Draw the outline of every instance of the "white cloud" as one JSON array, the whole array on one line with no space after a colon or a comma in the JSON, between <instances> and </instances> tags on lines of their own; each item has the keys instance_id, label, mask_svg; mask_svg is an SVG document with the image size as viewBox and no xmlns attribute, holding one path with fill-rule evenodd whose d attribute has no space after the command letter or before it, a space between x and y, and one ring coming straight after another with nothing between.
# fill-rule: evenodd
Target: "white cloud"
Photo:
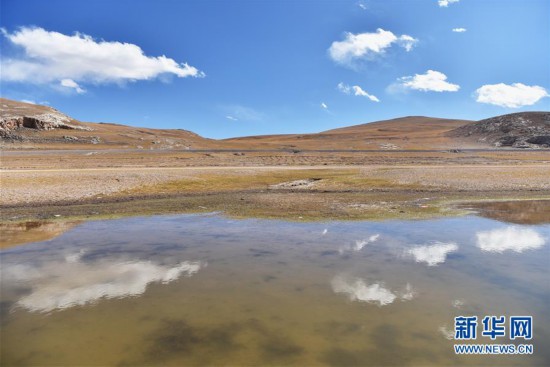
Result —
<instances>
[{"instance_id":1,"label":"white cloud","mask_svg":"<svg viewBox=\"0 0 550 367\"><path fill-rule=\"evenodd\" d=\"M39 266L18 265L7 265L2 270L3 281L27 282L31 287L30 294L25 295L17 301L17 305L34 312L47 312L95 302L101 299L120 298L140 295L144 293L148 284L156 282L169 283L184 275L190 276L199 271L204 264L197 262L184 262L172 267L156 264L150 261L118 262L107 260L91 263L81 262L82 252L65 256L63 260L51 261Z\"/></svg>"},{"instance_id":2,"label":"white cloud","mask_svg":"<svg viewBox=\"0 0 550 367\"><path fill-rule=\"evenodd\" d=\"M351 94L351 88L350 86L345 84L341 82L337 85L337 89L343 93L348 95Z\"/></svg>"},{"instance_id":3,"label":"white cloud","mask_svg":"<svg viewBox=\"0 0 550 367\"><path fill-rule=\"evenodd\" d=\"M535 249L542 247L546 241L538 232L530 228L523 228L515 226L506 226L508 227L487 231L483 231L476 233L477 241L477 246L483 251L501 253L508 250L520 253L526 250Z\"/></svg>"},{"instance_id":4,"label":"white cloud","mask_svg":"<svg viewBox=\"0 0 550 367\"><path fill-rule=\"evenodd\" d=\"M361 2L360 2L356 4L358 5L357 6L363 10L367 10L368 8L368 7L365 3Z\"/></svg>"},{"instance_id":5,"label":"white cloud","mask_svg":"<svg viewBox=\"0 0 550 367\"><path fill-rule=\"evenodd\" d=\"M438 0L438 5L441 7L447 7L450 5L448 4L457 3L461 0Z\"/></svg>"},{"instance_id":6,"label":"white cloud","mask_svg":"<svg viewBox=\"0 0 550 367\"><path fill-rule=\"evenodd\" d=\"M78 94L82 94L86 92L83 88L79 87L81 86L73 80L71 79L64 79L60 81L60 85L63 87L74 89Z\"/></svg>"},{"instance_id":7,"label":"white cloud","mask_svg":"<svg viewBox=\"0 0 550 367\"><path fill-rule=\"evenodd\" d=\"M410 284L408 282L404 292L394 292L387 288L380 281L369 285L363 279L356 279L351 281L342 276L336 276L331 283L332 288L335 293L343 293L348 295L351 301L359 301L377 304L381 306L389 305L399 298L403 301L407 301L413 299L415 295Z\"/></svg>"},{"instance_id":8,"label":"white cloud","mask_svg":"<svg viewBox=\"0 0 550 367\"><path fill-rule=\"evenodd\" d=\"M447 92L454 92L460 89L459 85L447 82L447 76L439 71L429 70L424 74L416 74L413 76L406 76L398 79L398 81L402 87L409 89L424 91Z\"/></svg>"},{"instance_id":9,"label":"white cloud","mask_svg":"<svg viewBox=\"0 0 550 367\"><path fill-rule=\"evenodd\" d=\"M397 36L393 33L379 28L375 33L359 33L361 34L346 33L344 41L336 41L332 43L328 51L331 58L336 62L345 65L351 66L355 60L368 59L380 54L384 53L386 49L396 44L406 49L409 52L418 41L418 40L408 35Z\"/></svg>"},{"instance_id":10,"label":"white cloud","mask_svg":"<svg viewBox=\"0 0 550 367\"><path fill-rule=\"evenodd\" d=\"M502 107L517 108L534 104L544 97L548 97L549 95L545 88L538 86L528 86L521 83L516 83L509 85L502 83L489 85L484 85L476 90L477 102L496 105Z\"/></svg>"},{"instance_id":11,"label":"white cloud","mask_svg":"<svg viewBox=\"0 0 550 367\"><path fill-rule=\"evenodd\" d=\"M337 86L338 90L345 94L350 94L352 93L356 96L361 96L366 97L372 101L376 102L380 102L380 101L376 96L372 95L369 94L365 91L359 86L350 86L340 82Z\"/></svg>"},{"instance_id":12,"label":"white cloud","mask_svg":"<svg viewBox=\"0 0 550 367\"><path fill-rule=\"evenodd\" d=\"M412 255L415 259L416 262L423 262L430 266L435 266L445 262L446 258L449 253L454 252L458 250L458 246L454 243L447 243L437 242L433 245L427 245L415 247L404 252L407 255Z\"/></svg>"},{"instance_id":13,"label":"white cloud","mask_svg":"<svg viewBox=\"0 0 550 367\"><path fill-rule=\"evenodd\" d=\"M458 33L462 33L467 31L467 29L465 28L453 28L452 31Z\"/></svg>"},{"instance_id":14,"label":"white cloud","mask_svg":"<svg viewBox=\"0 0 550 367\"><path fill-rule=\"evenodd\" d=\"M21 102L31 104L38 104L33 100L22 99Z\"/></svg>"},{"instance_id":15,"label":"white cloud","mask_svg":"<svg viewBox=\"0 0 550 367\"><path fill-rule=\"evenodd\" d=\"M408 35L402 35L397 39L397 43L402 47L408 52L412 50L412 49L418 41L418 40Z\"/></svg>"},{"instance_id":16,"label":"white cloud","mask_svg":"<svg viewBox=\"0 0 550 367\"><path fill-rule=\"evenodd\" d=\"M75 83L89 82L94 83L121 83L131 81L154 79L162 75L171 74L181 77L201 77L205 75L194 67L184 63L178 63L174 60L163 55L157 57L147 56L140 47L134 44L99 40L95 40L90 36L79 33L68 35L39 28L23 27L17 31L10 33L3 29L3 36L10 42L24 51L24 57L9 58L3 55L1 64L3 81L41 83L61 82L63 80L71 80Z\"/></svg>"},{"instance_id":17,"label":"white cloud","mask_svg":"<svg viewBox=\"0 0 550 367\"><path fill-rule=\"evenodd\" d=\"M323 102L320 104L321 108L326 109L324 110L328 109L328 105Z\"/></svg>"},{"instance_id":18,"label":"white cloud","mask_svg":"<svg viewBox=\"0 0 550 367\"><path fill-rule=\"evenodd\" d=\"M230 115L227 115L226 118L227 119L234 121L238 121L238 119Z\"/></svg>"}]
</instances>

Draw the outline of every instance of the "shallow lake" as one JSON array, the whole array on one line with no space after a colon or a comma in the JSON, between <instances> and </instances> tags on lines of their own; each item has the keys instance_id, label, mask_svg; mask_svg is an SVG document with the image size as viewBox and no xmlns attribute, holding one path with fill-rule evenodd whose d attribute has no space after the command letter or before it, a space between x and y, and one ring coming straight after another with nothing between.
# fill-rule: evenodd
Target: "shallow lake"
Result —
<instances>
[{"instance_id":1,"label":"shallow lake","mask_svg":"<svg viewBox=\"0 0 550 367\"><path fill-rule=\"evenodd\" d=\"M148 217L81 223L52 240L1 250L1 331L0 353L1 365L400 365L550 365L550 245L550 224L513 224L474 216L418 221L348 222L290 222L254 219L236 220L216 214ZM533 338L510 340L506 323L506 336L493 340L481 335L485 315L506 316L533 316ZM534 345L531 355L456 355L452 346L458 343ZM456 316L478 316L477 340L466 342L454 340Z\"/></svg>"}]
</instances>

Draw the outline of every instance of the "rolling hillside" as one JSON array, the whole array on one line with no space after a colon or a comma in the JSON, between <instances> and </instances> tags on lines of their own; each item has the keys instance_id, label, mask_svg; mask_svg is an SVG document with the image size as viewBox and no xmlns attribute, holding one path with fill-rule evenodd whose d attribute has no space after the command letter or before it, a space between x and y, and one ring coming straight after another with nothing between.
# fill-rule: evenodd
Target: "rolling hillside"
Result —
<instances>
[{"instance_id":1,"label":"rolling hillside","mask_svg":"<svg viewBox=\"0 0 550 367\"><path fill-rule=\"evenodd\" d=\"M471 122L466 120L454 120L415 116L369 123L336 129L313 134L274 135L245 137L224 140L227 142L274 148L317 149L395 150L403 149L445 149L457 147L452 138L446 136L445 133L453 129Z\"/></svg>"},{"instance_id":2,"label":"rolling hillside","mask_svg":"<svg viewBox=\"0 0 550 367\"><path fill-rule=\"evenodd\" d=\"M109 123L80 122L50 107L4 99L0 99L0 126L1 148L6 149L100 149L176 150L287 150L291 151L310 150L402 150L494 149L525 148L533 149L548 148L550 144L550 112L528 112L505 115L479 121L445 119L419 116L412 116L345 127L317 133L251 136L217 140L204 138L190 131L178 129L159 129L141 128Z\"/></svg>"},{"instance_id":3,"label":"rolling hillside","mask_svg":"<svg viewBox=\"0 0 550 367\"><path fill-rule=\"evenodd\" d=\"M0 135L3 148L81 149L118 149L206 149L218 146L215 140L207 139L187 130L141 128L109 123L98 123L80 122L50 107L26 103L0 98Z\"/></svg>"}]
</instances>

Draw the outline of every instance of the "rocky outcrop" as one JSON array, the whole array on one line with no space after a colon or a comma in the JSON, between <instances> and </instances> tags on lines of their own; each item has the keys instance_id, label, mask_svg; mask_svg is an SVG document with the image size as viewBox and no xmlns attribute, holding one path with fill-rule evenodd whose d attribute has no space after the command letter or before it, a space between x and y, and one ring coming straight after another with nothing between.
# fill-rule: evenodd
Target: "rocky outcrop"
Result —
<instances>
[{"instance_id":1,"label":"rocky outcrop","mask_svg":"<svg viewBox=\"0 0 550 367\"><path fill-rule=\"evenodd\" d=\"M77 122L66 115L50 107L18 102L2 99L2 108L0 116L0 137L6 139L19 140L18 130L23 129L45 130L62 129L90 131L90 127L80 126Z\"/></svg>"},{"instance_id":2,"label":"rocky outcrop","mask_svg":"<svg viewBox=\"0 0 550 367\"><path fill-rule=\"evenodd\" d=\"M40 130L65 129L90 131L91 128L70 124L71 119L61 114L38 114L40 115L24 116L17 116L9 115L0 117L0 133L4 132L7 133L13 133L15 129L26 128Z\"/></svg>"},{"instance_id":3,"label":"rocky outcrop","mask_svg":"<svg viewBox=\"0 0 550 367\"><path fill-rule=\"evenodd\" d=\"M480 142L484 142L497 147L522 148L531 149L550 148L550 112L523 112L499 116L471 123L452 130L448 134L453 137L466 138Z\"/></svg>"}]
</instances>

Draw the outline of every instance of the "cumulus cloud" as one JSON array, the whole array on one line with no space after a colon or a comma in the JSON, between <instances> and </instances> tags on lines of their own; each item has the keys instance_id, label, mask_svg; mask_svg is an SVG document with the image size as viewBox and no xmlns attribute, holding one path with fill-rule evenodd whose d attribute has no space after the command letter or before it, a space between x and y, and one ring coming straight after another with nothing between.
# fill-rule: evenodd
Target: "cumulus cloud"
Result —
<instances>
[{"instance_id":1,"label":"cumulus cloud","mask_svg":"<svg viewBox=\"0 0 550 367\"><path fill-rule=\"evenodd\" d=\"M405 253L406 255L410 255L414 258L416 262L423 262L430 266L435 266L445 262L446 258L449 253L454 252L458 250L457 244L453 243L448 243L436 242L435 244L431 245L418 246L411 249L406 250Z\"/></svg>"},{"instance_id":2,"label":"cumulus cloud","mask_svg":"<svg viewBox=\"0 0 550 367\"><path fill-rule=\"evenodd\" d=\"M462 33L467 31L467 29L465 28L453 28L452 31L458 33Z\"/></svg>"},{"instance_id":3,"label":"cumulus cloud","mask_svg":"<svg viewBox=\"0 0 550 367\"><path fill-rule=\"evenodd\" d=\"M324 110L328 109L328 105L325 103L323 102L320 104L321 108L326 109Z\"/></svg>"},{"instance_id":4,"label":"cumulus cloud","mask_svg":"<svg viewBox=\"0 0 550 367\"><path fill-rule=\"evenodd\" d=\"M376 102L380 102L380 101L376 96L372 95L371 95L365 91L359 86L356 85L352 86L347 85L341 82L337 85L338 90L345 94L349 94L348 95L353 93L353 95L358 96L366 97L370 100Z\"/></svg>"},{"instance_id":5,"label":"cumulus cloud","mask_svg":"<svg viewBox=\"0 0 550 367\"><path fill-rule=\"evenodd\" d=\"M205 74L186 63L179 63L174 60L163 55L155 57L146 55L140 47L134 44L93 39L91 36L79 33L68 35L39 28L24 27L12 33L2 29L3 36L12 44L23 51L23 56L11 58L4 55L1 64L3 81L37 83L60 83L65 87L73 88L78 92L78 87L63 85L63 80L66 84L89 83L121 83L131 81L154 79L162 75L171 74L180 77L201 77Z\"/></svg>"},{"instance_id":6,"label":"cumulus cloud","mask_svg":"<svg viewBox=\"0 0 550 367\"><path fill-rule=\"evenodd\" d=\"M418 40L408 35L402 35L397 39L397 43L402 47L408 52L412 50L412 49L418 41Z\"/></svg>"},{"instance_id":7,"label":"cumulus cloud","mask_svg":"<svg viewBox=\"0 0 550 367\"><path fill-rule=\"evenodd\" d=\"M439 7L447 7L451 4L453 3L457 3L461 0L438 0L438 3Z\"/></svg>"},{"instance_id":8,"label":"cumulus cloud","mask_svg":"<svg viewBox=\"0 0 550 367\"><path fill-rule=\"evenodd\" d=\"M405 48L406 51L410 51L418 41L418 40L408 35L404 35L398 36L391 32L379 28L376 32L370 33L363 33L355 34L347 32L343 41L336 41L332 43L328 51L331 59L340 64L351 66L355 60L370 59L377 55L382 54L390 47L395 44Z\"/></svg>"},{"instance_id":9,"label":"cumulus cloud","mask_svg":"<svg viewBox=\"0 0 550 367\"><path fill-rule=\"evenodd\" d=\"M82 94L86 92L83 88L79 87L81 86L73 80L71 79L63 79L60 81L60 85L67 88L74 89L78 94Z\"/></svg>"},{"instance_id":10,"label":"cumulus cloud","mask_svg":"<svg viewBox=\"0 0 550 367\"><path fill-rule=\"evenodd\" d=\"M416 74L413 76L406 76L398 79L398 84L403 88L424 91L447 92L455 92L461 89L459 85L447 82L447 76L439 71L429 70L424 74Z\"/></svg>"},{"instance_id":11,"label":"cumulus cloud","mask_svg":"<svg viewBox=\"0 0 550 367\"><path fill-rule=\"evenodd\" d=\"M101 299L120 298L140 295L144 293L148 284L158 282L166 284L175 280L184 275L190 276L199 271L205 264L198 262L182 262L175 266L168 266L156 264L150 261L138 261L118 262L107 260L91 263L81 262L82 252L67 255L61 261L50 261L40 266L31 266L18 264L5 266L2 270L3 280L7 282L28 283L31 287L31 292L19 299L16 304L32 312L46 312L65 309L75 306L92 303Z\"/></svg>"},{"instance_id":12,"label":"cumulus cloud","mask_svg":"<svg viewBox=\"0 0 550 367\"><path fill-rule=\"evenodd\" d=\"M477 102L495 105L503 107L516 108L532 105L536 103L541 99L549 96L549 95L545 88L538 86L528 86L521 83L516 83L509 85L502 83L489 85L484 85L476 90Z\"/></svg>"},{"instance_id":13,"label":"cumulus cloud","mask_svg":"<svg viewBox=\"0 0 550 367\"><path fill-rule=\"evenodd\" d=\"M350 301L358 301L376 304L379 306L385 306L393 303L396 299L400 299L403 301L407 301L413 299L415 295L411 285L408 282L403 292L395 292L385 287L384 283L378 282L369 285L362 279L349 280L342 276L336 276L331 283L332 288L335 293L339 293L348 294Z\"/></svg>"},{"instance_id":14,"label":"cumulus cloud","mask_svg":"<svg viewBox=\"0 0 550 367\"><path fill-rule=\"evenodd\" d=\"M512 251L520 253L526 250L535 249L542 247L546 241L538 232L530 228L523 228L516 226L508 226L503 228L487 231L481 231L476 233L477 241L477 246L483 251L501 253L505 251Z\"/></svg>"}]
</instances>

